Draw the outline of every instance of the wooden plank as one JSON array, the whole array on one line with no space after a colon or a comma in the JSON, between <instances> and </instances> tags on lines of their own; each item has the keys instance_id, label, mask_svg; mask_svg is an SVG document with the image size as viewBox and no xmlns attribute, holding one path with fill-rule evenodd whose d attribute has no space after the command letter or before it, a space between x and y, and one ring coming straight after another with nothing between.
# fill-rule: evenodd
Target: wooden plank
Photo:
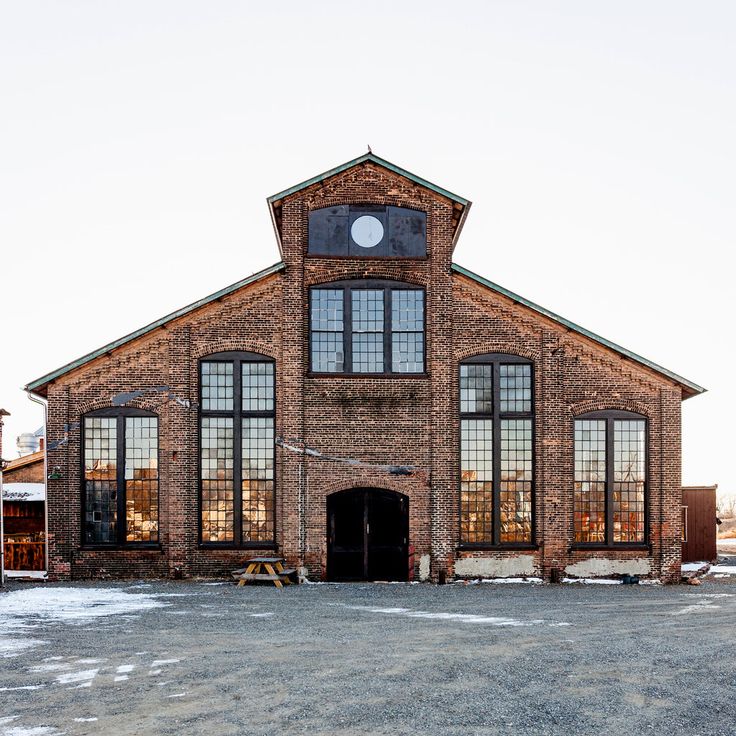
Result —
<instances>
[{"instance_id":1,"label":"wooden plank","mask_svg":"<svg viewBox=\"0 0 736 736\"><path fill-rule=\"evenodd\" d=\"M278 574L249 573L248 573L245 573L239 577L241 581L277 581L281 579Z\"/></svg>"}]
</instances>

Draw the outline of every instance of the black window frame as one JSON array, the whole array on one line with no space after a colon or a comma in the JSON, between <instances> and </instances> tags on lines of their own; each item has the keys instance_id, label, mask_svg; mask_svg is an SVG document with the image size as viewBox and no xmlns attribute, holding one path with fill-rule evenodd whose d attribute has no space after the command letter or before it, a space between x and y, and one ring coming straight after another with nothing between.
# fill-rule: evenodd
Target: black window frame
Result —
<instances>
[{"instance_id":1,"label":"black window frame","mask_svg":"<svg viewBox=\"0 0 736 736\"><path fill-rule=\"evenodd\" d=\"M572 427L573 460L572 477L573 498L572 503L572 549L637 549L642 550L651 548L650 533L650 433L649 418L641 413L623 410L599 410L576 415L573 420ZM606 420L606 462L605 485L605 542L575 542L575 501L574 497L575 475L575 423L581 420ZM632 420L644 422L645 441L644 462L644 537L642 541L614 542L614 533L613 512L614 508L613 495L615 424L615 420Z\"/></svg>"},{"instance_id":2,"label":"black window frame","mask_svg":"<svg viewBox=\"0 0 736 736\"><path fill-rule=\"evenodd\" d=\"M155 412L132 407L107 407L87 412L81 416L80 429L80 529L81 533L80 548L87 550L149 549L158 550L162 548L161 535L161 464L160 431L161 427L160 416ZM157 538L156 542L127 542L127 493L125 473L126 429L126 419L136 417L155 418L157 422ZM86 418L110 418L116 418L116 505L117 509L116 534L116 542L86 541L86 457L85 444Z\"/></svg>"},{"instance_id":3,"label":"black window frame","mask_svg":"<svg viewBox=\"0 0 736 736\"><path fill-rule=\"evenodd\" d=\"M425 287L413 283L382 279L353 279L314 284L309 287L307 311L308 347L308 376L313 377L343 377L347 376L375 378L388 377L427 377L427 297ZM353 290L382 290L384 295L383 302L384 319L383 340L383 349L384 371L360 372L352 370L352 340L353 336L352 303L352 294ZM343 370L331 372L313 370L312 353L313 341L312 316L313 296L314 290L343 290ZM422 293L423 312L422 327L422 370L410 372L393 371L393 335L404 333L392 330L392 297L394 291L417 291Z\"/></svg>"},{"instance_id":4,"label":"black window frame","mask_svg":"<svg viewBox=\"0 0 736 736\"><path fill-rule=\"evenodd\" d=\"M277 539L278 535L276 505L278 486L278 476L276 460L276 445L274 441L273 449L273 539L266 541L243 541L242 506L242 419L253 417L267 417L273 419L275 437L277 401L277 368L275 359L266 355L245 351L225 351L202 356L197 363L198 392L197 443L198 527L199 547L204 548L249 549L278 549ZM202 519L203 511L202 454L202 417L224 417L233 419L233 541L204 541ZM273 409L265 411L242 411L242 363L269 363L273 365L274 383ZM202 363L216 363L233 363L233 410L203 410Z\"/></svg>"},{"instance_id":5,"label":"black window frame","mask_svg":"<svg viewBox=\"0 0 736 736\"><path fill-rule=\"evenodd\" d=\"M459 471L458 502L459 538L458 549L479 550L501 549L534 550L538 548L536 541L536 476L537 468L536 445L536 405L535 366L533 361L522 356L505 353L487 353L466 358L458 363L458 467ZM526 542L502 542L500 525L501 477L501 424L503 419L527 419L531 422L532 462L530 540ZM469 542L462 539L462 517L463 513L461 496L462 488L462 423L463 419L492 419L492 541ZM492 412L462 412L461 407L461 396L460 377L461 365L487 365L492 363ZM500 368L501 364L512 365L530 365L531 406L529 412L502 412L500 397Z\"/></svg>"}]
</instances>

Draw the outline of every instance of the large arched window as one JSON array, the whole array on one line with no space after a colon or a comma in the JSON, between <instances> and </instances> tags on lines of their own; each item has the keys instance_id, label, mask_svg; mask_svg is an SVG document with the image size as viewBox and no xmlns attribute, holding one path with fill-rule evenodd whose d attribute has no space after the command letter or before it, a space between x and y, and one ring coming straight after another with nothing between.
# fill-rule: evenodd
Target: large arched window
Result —
<instances>
[{"instance_id":1,"label":"large arched window","mask_svg":"<svg viewBox=\"0 0 736 736\"><path fill-rule=\"evenodd\" d=\"M83 541L84 545L103 546L153 545L159 543L158 451L158 418L154 413L132 408L110 408L91 412L83 417L82 439L83 451Z\"/></svg>"},{"instance_id":2,"label":"large arched window","mask_svg":"<svg viewBox=\"0 0 736 736\"><path fill-rule=\"evenodd\" d=\"M420 287L399 282L370 280L336 282L313 287L310 291L310 368L313 373L385 374L411 374L424 372L424 290Z\"/></svg>"},{"instance_id":3,"label":"large arched window","mask_svg":"<svg viewBox=\"0 0 736 736\"><path fill-rule=\"evenodd\" d=\"M581 415L575 419L574 436L574 542L579 545L604 546L634 544L644 544L646 539L647 439L647 422L644 416L624 411L603 411Z\"/></svg>"},{"instance_id":4,"label":"large arched window","mask_svg":"<svg viewBox=\"0 0 736 736\"><path fill-rule=\"evenodd\" d=\"M461 436L460 531L462 544L469 546L530 546L533 540L533 490L534 434L533 367L531 361L518 356L503 354L486 354L465 360L460 366L460 414Z\"/></svg>"},{"instance_id":5,"label":"large arched window","mask_svg":"<svg viewBox=\"0 0 736 736\"><path fill-rule=\"evenodd\" d=\"M203 544L261 547L274 545L275 540L275 456L274 433L275 401L275 368L273 360L263 355L244 352L228 352L211 355L200 360L200 446L201 540Z\"/></svg>"}]
</instances>

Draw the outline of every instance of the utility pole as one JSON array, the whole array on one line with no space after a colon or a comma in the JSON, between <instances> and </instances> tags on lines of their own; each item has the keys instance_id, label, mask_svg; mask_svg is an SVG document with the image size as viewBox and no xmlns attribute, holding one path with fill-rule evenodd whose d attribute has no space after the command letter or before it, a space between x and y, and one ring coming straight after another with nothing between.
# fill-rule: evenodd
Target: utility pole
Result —
<instances>
[{"instance_id":1,"label":"utility pole","mask_svg":"<svg viewBox=\"0 0 736 736\"><path fill-rule=\"evenodd\" d=\"M2 446L3 424L3 418L11 414L0 407L0 587L5 587L5 550L4 527L3 489L3 476L4 462L2 458Z\"/></svg>"}]
</instances>

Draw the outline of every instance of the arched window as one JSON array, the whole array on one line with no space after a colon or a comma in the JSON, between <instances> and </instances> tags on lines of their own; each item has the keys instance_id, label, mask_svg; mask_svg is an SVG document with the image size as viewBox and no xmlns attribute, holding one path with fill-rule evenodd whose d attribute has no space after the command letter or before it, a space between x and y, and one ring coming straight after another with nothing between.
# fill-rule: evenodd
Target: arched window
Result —
<instances>
[{"instance_id":1,"label":"arched window","mask_svg":"<svg viewBox=\"0 0 736 736\"><path fill-rule=\"evenodd\" d=\"M461 437L460 530L462 544L468 546L530 546L533 539L534 427L533 368L531 361L518 356L503 354L486 354L464 360L459 367Z\"/></svg>"},{"instance_id":2,"label":"arched window","mask_svg":"<svg viewBox=\"0 0 736 736\"><path fill-rule=\"evenodd\" d=\"M158 544L159 538L158 417L151 412L130 408L110 408L91 412L83 417L82 443L83 479L83 544L88 545L117 546Z\"/></svg>"},{"instance_id":3,"label":"arched window","mask_svg":"<svg viewBox=\"0 0 736 736\"><path fill-rule=\"evenodd\" d=\"M310 368L313 373L385 374L424 373L424 290L420 287L399 282L372 280L340 281L313 287L310 291Z\"/></svg>"},{"instance_id":4,"label":"arched window","mask_svg":"<svg viewBox=\"0 0 736 736\"><path fill-rule=\"evenodd\" d=\"M575 419L574 434L574 538L576 545L607 546L646 543L647 441L647 421L645 417L631 412L619 411L603 411L581 415Z\"/></svg>"},{"instance_id":5,"label":"arched window","mask_svg":"<svg viewBox=\"0 0 736 736\"><path fill-rule=\"evenodd\" d=\"M273 360L263 355L244 352L226 352L208 356L200 361L200 480L201 502L201 540L203 544L258 547L271 546L275 543L275 455L274 432L275 410L275 366Z\"/></svg>"}]
</instances>

